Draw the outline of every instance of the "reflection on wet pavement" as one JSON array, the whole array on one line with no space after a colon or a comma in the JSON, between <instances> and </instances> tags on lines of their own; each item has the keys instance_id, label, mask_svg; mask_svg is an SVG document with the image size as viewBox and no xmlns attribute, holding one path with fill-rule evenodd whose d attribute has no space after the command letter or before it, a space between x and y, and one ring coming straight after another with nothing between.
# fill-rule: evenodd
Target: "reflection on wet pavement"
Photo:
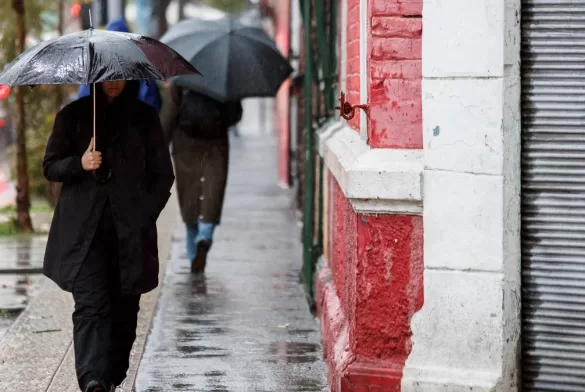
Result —
<instances>
[{"instance_id":1,"label":"reflection on wet pavement","mask_svg":"<svg viewBox=\"0 0 585 392\"><path fill-rule=\"evenodd\" d=\"M0 271L5 272L16 270L24 270L38 272L42 268L45 249L47 240L47 236L25 236L18 238L9 237L0 239Z\"/></svg>"},{"instance_id":2,"label":"reflection on wet pavement","mask_svg":"<svg viewBox=\"0 0 585 392\"><path fill-rule=\"evenodd\" d=\"M42 267L43 260L46 243L46 236L25 236L21 237L8 237L0 239L0 339L2 338L17 316L27 305L31 297L35 295L38 290L42 277L39 273Z\"/></svg>"},{"instance_id":3,"label":"reflection on wet pavement","mask_svg":"<svg viewBox=\"0 0 585 392\"><path fill-rule=\"evenodd\" d=\"M161 392L186 391L225 392L326 391L326 377L320 343L318 324L310 314L298 276L301 258L298 240L299 234L288 194L277 189L273 171L273 145L268 141L242 138L234 149L224 216L208 261L207 278L194 278L189 274L188 263L184 256L184 236L182 228L177 231L163 291L136 382L136 392Z\"/></svg>"}]
</instances>

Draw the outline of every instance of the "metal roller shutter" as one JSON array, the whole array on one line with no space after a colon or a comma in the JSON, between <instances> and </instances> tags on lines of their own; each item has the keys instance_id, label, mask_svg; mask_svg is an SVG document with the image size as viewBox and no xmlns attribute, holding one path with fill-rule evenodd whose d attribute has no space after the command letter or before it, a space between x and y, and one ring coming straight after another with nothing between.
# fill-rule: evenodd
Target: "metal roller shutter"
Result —
<instances>
[{"instance_id":1,"label":"metal roller shutter","mask_svg":"<svg viewBox=\"0 0 585 392\"><path fill-rule=\"evenodd\" d=\"M523 363L523 379L524 391L585 391L585 0L522 0L522 7L522 149L522 213Z\"/></svg>"}]
</instances>

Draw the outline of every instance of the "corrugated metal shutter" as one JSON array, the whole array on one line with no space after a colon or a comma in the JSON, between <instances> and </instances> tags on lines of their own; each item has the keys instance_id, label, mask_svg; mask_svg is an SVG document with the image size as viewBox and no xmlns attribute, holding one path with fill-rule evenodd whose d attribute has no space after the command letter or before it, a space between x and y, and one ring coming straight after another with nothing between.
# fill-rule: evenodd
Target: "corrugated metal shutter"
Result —
<instances>
[{"instance_id":1,"label":"corrugated metal shutter","mask_svg":"<svg viewBox=\"0 0 585 392\"><path fill-rule=\"evenodd\" d=\"M523 377L524 391L585 391L585 0L522 0L522 101L523 123L522 184L523 354Z\"/></svg>"}]
</instances>

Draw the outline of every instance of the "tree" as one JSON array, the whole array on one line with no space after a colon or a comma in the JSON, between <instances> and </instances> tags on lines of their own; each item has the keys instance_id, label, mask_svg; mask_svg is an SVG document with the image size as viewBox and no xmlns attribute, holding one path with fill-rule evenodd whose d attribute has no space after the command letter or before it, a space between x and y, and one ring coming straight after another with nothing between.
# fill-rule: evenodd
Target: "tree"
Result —
<instances>
[{"instance_id":1,"label":"tree","mask_svg":"<svg viewBox=\"0 0 585 392\"><path fill-rule=\"evenodd\" d=\"M31 89L23 87L13 89L13 102L12 109L16 117L16 151L13 151L15 163L13 171L17 181L17 206L16 227L23 232L32 232L32 225L29 212L30 206L30 194L31 172L40 172L40 167L29 167L27 139L26 135L33 133L33 137L46 134L47 114L51 112L54 106L52 95L42 88ZM42 27L41 12L48 7L44 0L13 0L9 1L0 1L0 69L15 58L25 47L27 32L33 35L40 35Z\"/></svg>"},{"instance_id":2,"label":"tree","mask_svg":"<svg viewBox=\"0 0 585 392\"><path fill-rule=\"evenodd\" d=\"M16 118L16 163L17 185L16 206L17 212L16 221L17 229L21 232L32 232L33 230L30 214L30 199L29 186L28 167L26 145L26 126L23 87L16 87L15 92ZM12 0L12 6L13 10L16 15L16 24L17 28L16 43L17 53L21 53L25 50L26 38L25 11L25 4L24 0Z\"/></svg>"}]
</instances>

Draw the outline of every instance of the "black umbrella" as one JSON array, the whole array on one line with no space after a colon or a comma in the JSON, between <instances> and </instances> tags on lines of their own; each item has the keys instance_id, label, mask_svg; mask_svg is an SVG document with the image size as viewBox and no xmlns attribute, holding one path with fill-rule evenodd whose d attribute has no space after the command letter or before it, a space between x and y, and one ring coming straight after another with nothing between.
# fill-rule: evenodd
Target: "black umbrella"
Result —
<instances>
[{"instance_id":1,"label":"black umbrella","mask_svg":"<svg viewBox=\"0 0 585 392\"><path fill-rule=\"evenodd\" d=\"M118 80L165 80L173 76L199 73L194 67L171 48L154 39L134 34L90 29L43 42L29 49L20 55L0 73L0 84L11 85L70 84L88 84Z\"/></svg>"},{"instance_id":2,"label":"black umbrella","mask_svg":"<svg viewBox=\"0 0 585 392\"><path fill-rule=\"evenodd\" d=\"M293 71L289 63L281 54L273 40L260 28L248 26L231 16L214 21L187 20L179 23L170 29L161 39L191 62L205 76L181 76L173 80L176 84L205 94L222 102L251 97L267 97L274 96L283 82Z\"/></svg>"},{"instance_id":3,"label":"black umbrella","mask_svg":"<svg viewBox=\"0 0 585 392\"><path fill-rule=\"evenodd\" d=\"M134 34L97 30L91 29L74 33L40 43L22 53L0 73L0 83L11 86L20 85L63 84L94 84L107 81L124 80L165 80L173 76L199 73L192 65L171 48L154 39ZM94 95L94 142L95 140L95 93Z\"/></svg>"}]
</instances>

